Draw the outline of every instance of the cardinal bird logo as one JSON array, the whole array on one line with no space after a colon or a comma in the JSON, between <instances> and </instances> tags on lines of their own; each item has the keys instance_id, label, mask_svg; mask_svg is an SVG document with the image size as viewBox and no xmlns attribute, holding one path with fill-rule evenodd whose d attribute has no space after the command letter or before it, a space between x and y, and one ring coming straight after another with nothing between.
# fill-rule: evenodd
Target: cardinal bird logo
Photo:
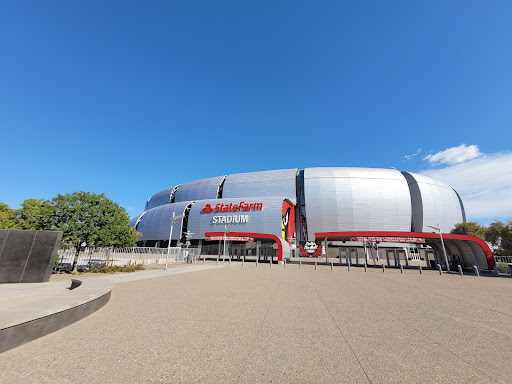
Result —
<instances>
[{"instance_id":1,"label":"cardinal bird logo","mask_svg":"<svg viewBox=\"0 0 512 384\"><path fill-rule=\"evenodd\" d=\"M213 209L211 205L210 204L206 204L204 208L202 209L202 213L212 213L213 211Z\"/></svg>"}]
</instances>

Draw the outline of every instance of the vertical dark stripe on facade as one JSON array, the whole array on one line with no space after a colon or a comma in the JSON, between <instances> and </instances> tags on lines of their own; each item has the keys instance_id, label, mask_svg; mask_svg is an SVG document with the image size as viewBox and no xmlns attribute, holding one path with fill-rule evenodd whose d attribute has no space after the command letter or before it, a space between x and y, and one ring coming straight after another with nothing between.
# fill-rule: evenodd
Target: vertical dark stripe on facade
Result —
<instances>
[{"instance_id":1,"label":"vertical dark stripe on facade","mask_svg":"<svg viewBox=\"0 0 512 384\"><path fill-rule=\"evenodd\" d=\"M223 187L227 176L224 176L220 182L218 187L217 194L217 198L220 199L222 198L223 191Z\"/></svg>"},{"instance_id":2,"label":"vertical dark stripe on facade","mask_svg":"<svg viewBox=\"0 0 512 384\"><path fill-rule=\"evenodd\" d=\"M186 240L185 234L188 230L188 222L190 210L195 201L192 202L190 202L185 208L183 214L185 215L182 219L182 224L181 229L180 240L183 244Z\"/></svg>"},{"instance_id":3,"label":"vertical dark stripe on facade","mask_svg":"<svg viewBox=\"0 0 512 384\"><path fill-rule=\"evenodd\" d=\"M400 171L405 178L408 184L411 200L411 232L423 232L423 206L421 193L418 184L416 180L412 175L404 171Z\"/></svg>"},{"instance_id":4,"label":"vertical dark stripe on facade","mask_svg":"<svg viewBox=\"0 0 512 384\"><path fill-rule=\"evenodd\" d=\"M306 209L305 203L304 184L304 170L299 170L296 179L296 197L297 201L296 210L296 222L295 227L298 234L298 241L302 241L307 240L307 232Z\"/></svg>"},{"instance_id":5,"label":"vertical dark stripe on facade","mask_svg":"<svg viewBox=\"0 0 512 384\"><path fill-rule=\"evenodd\" d=\"M170 194L170 203L175 203L175 196L176 192L178 189L180 185L176 185L178 186L175 186L172 190Z\"/></svg>"},{"instance_id":6,"label":"vertical dark stripe on facade","mask_svg":"<svg viewBox=\"0 0 512 384\"><path fill-rule=\"evenodd\" d=\"M463 222L466 222L466 218L465 209L462 201L457 191L452 188L456 194L458 198L460 205L462 213L463 218Z\"/></svg>"}]
</instances>

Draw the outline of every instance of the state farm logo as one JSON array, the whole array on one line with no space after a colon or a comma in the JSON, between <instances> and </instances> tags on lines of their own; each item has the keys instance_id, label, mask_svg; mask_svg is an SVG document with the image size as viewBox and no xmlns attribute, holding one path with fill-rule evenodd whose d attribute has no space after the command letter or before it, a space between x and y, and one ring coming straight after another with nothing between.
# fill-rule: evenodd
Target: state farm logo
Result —
<instances>
[{"instance_id":1,"label":"state farm logo","mask_svg":"<svg viewBox=\"0 0 512 384\"><path fill-rule=\"evenodd\" d=\"M201 211L203 213L213 213L232 212L255 211L261 211L263 208L263 203L247 203L242 201L238 204L234 203L227 204L219 203L213 208L211 204L207 203Z\"/></svg>"},{"instance_id":2,"label":"state farm logo","mask_svg":"<svg viewBox=\"0 0 512 384\"><path fill-rule=\"evenodd\" d=\"M203 208L201 212L204 213L213 213L214 210L213 209L211 205L210 204L206 204L204 208Z\"/></svg>"}]
</instances>

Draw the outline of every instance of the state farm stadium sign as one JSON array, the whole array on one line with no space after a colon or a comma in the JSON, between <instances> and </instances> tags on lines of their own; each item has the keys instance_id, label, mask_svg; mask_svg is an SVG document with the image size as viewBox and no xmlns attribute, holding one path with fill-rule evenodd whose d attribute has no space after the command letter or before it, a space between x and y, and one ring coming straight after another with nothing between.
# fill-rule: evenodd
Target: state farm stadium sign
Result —
<instances>
[{"instance_id":1,"label":"state farm stadium sign","mask_svg":"<svg viewBox=\"0 0 512 384\"><path fill-rule=\"evenodd\" d=\"M219 215L213 215L211 220L212 224L241 224L248 223L249 219L249 214L244 214L245 212L260 211L263 209L263 203L248 203L241 201L243 202L232 204L234 203L227 204L219 203L214 207L210 204L206 204L204 208L200 212L204 214L221 213L239 212L237 214Z\"/></svg>"},{"instance_id":2,"label":"state farm stadium sign","mask_svg":"<svg viewBox=\"0 0 512 384\"><path fill-rule=\"evenodd\" d=\"M364 242L381 242L404 243L416 243L421 244L425 243L425 239L423 238L407 237L351 237L350 239L351 241Z\"/></svg>"},{"instance_id":3,"label":"state farm stadium sign","mask_svg":"<svg viewBox=\"0 0 512 384\"><path fill-rule=\"evenodd\" d=\"M249 237L237 236L206 236L206 240L209 241L222 241L220 240L232 241L249 242L253 242L254 238Z\"/></svg>"}]
</instances>

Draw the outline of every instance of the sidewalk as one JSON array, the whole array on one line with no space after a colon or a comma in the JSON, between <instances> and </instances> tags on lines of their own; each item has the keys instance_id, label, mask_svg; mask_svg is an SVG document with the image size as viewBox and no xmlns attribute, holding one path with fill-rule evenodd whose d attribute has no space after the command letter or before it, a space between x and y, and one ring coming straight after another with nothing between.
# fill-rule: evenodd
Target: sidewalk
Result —
<instances>
[{"instance_id":1,"label":"sidewalk","mask_svg":"<svg viewBox=\"0 0 512 384\"><path fill-rule=\"evenodd\" d=\"M310 264L275 265L231 262L231 267L212 269L116 285L108 305L77 323L0 355L0 383L44 384L49 383L270 383L512 383L512 374L508 368L508 360L512 353L512 279L450 274L439 275L437 271L397 270L355 267L350 269L319 264L317 270Z\"/></svg>"},{"instance_id":2,"label":"sidewalk","mask_svg":"<svg viewBox=\"0 0 512 384\"><path fill-rule=\"evenodd\" d=\"M79 275L74 277L83 283L77 288L70 291L71 281L66 280L44 283L22 284L0 284L0 353L62 328L87 316L100 308L108 302L114 284L167 276L221 267L216 265L208 264L204 265L196 264L194 265L185 265L168 269L158 269L128 273L89 277L81 279Z\"/></svg>"}]
</instances>

